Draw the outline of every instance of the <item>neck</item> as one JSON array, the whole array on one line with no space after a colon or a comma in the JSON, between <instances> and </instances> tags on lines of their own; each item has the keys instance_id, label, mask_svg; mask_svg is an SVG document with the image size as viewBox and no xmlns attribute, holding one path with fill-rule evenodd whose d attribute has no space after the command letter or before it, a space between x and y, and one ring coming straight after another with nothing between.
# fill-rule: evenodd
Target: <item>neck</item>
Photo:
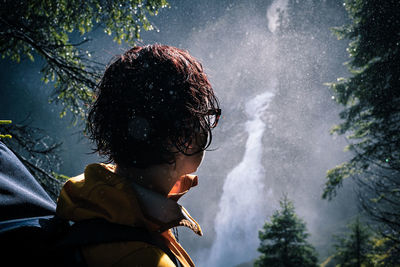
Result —
<instances>
[{"instance_id":1,"label":"neck","mask_svg":"<svg viewBox=\"0 0 400 267\"><path fill-rule=\"evenodd\" d=\"M165 196L167 196L170 191L177 181L182 174L178 173L175 166L167 164L154 165L150 167L143 169L132 167L124 167L116 164L115 172L120 175L129 179L149 189L159 193Z\"/></svg>"}]
</instances>

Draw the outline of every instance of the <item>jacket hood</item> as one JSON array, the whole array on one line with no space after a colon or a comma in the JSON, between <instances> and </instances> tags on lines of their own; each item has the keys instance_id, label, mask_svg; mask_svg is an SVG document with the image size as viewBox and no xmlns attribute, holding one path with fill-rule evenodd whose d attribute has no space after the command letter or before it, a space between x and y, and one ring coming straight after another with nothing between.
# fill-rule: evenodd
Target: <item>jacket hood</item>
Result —
<instances>
[{"instance_id":1,"label":"jacket hood","mask_svg":"<svg viewBox=\"0 0 400 267\"><path fill-rule=\"evenodd\" d=\"M63 218L74 221L97 218L103 218L111 222L116 223L134 226L143 226L152 231L163 232L173 227L180 226L185 226L191 228L197 235L202 235L201 227L177 201L182 196L192 187L198 185L198 179L196 175L185 175L180 178L166 197L158 193L137 184L129 180L114 173L115 166L95 163L87 166L83 174L70 179L64 184L57 202L57 215Z\"/></svg>"}]
</instances>

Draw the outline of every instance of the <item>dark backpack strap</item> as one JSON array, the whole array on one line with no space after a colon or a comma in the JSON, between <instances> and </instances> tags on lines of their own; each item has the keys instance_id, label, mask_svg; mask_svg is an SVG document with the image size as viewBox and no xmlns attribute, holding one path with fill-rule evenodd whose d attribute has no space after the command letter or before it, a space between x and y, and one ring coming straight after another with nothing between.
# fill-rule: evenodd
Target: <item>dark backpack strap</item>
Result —
<instances>
[{"instance_id":1,"label":"dark backpack strap","mask_svg":"<svg viewBox=\"0 0 400 267\"><path fill-rule=\"evenodd\" d=\"M22 240L28 241L26 235L32 234L34 236L40 236L42 242L48 242L46 243L54 242L64 235L68 230L70 226L69 222L52 215L48 216L30 217L25 218L15 219L4 221L0 221L0 238L2 245L4 240L11 242L15 239L15 242L20 242L17 237L21 237L21 241ZM23 237L25 236L25 240Z\"/></svg>"},{"instance_id":2,"label":"dark backpack strap","mask_svg":"<svg viewBox=\"0 0 400 267\"><path fill-rule=\"evenodd\" d=\"M36 265L44 267L57 266L58 262L55 254L53 253L55 241L64 236L69 227L67 221L56 218L53 216L42 216L40 217L34 217L10 220L0 222L0 250L1 260L5 262L10 262L14 266L34 266Z\"/></svg>"},{"instance_id":3,"label":"dark backpack strap","mask_svg":"<svg viewBox=\"0 0 400 267\"><path fill-rule=\"evenodd\" d=\"M97 244L114 242L137 241L146 243L154 246L160 248L163 252L167 254L177 267L181 266L180 262L160 238L155 234L150 233L147 229L140 227L133 227L109 222L103 219L92 219L90 220L86 220L74 223L71 227L69 233L59 242L57 246L62 249L64 247L79 247ZM83 258L79 252L73 252L74 262L79 262L79 257Z\"/></svg>"}]
</instances>

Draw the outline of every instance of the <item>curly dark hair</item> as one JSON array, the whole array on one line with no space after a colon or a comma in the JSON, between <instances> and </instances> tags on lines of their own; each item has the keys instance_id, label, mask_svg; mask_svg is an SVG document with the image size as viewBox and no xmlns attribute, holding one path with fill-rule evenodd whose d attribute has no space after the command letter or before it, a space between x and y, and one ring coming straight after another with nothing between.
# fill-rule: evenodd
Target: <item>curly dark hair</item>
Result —
<instances>
[{"instance_id":1,"label":"curly dark hair","mask_svg":"<svg viewBox=\"0 0 400 267\"><path fill-rule=\"evenodd\" d=\"M137 46L114 58L108 66L98 86L95 101L89 111L87 129L90 138L97 146L95 150L101 155L106 156L109 162L114 162L123 166L144 168L152 165L165 163L174 164L176 153L181 152L187 155L189 144L198 147L197 153L207 149L211 143L213 123L211 116L219 116L220 112L218 100L200 62L194 58L186 51L170 46L155 44L141 47ZM200 135L206 138L198 138Z\"/></svg>"}]
</instances>

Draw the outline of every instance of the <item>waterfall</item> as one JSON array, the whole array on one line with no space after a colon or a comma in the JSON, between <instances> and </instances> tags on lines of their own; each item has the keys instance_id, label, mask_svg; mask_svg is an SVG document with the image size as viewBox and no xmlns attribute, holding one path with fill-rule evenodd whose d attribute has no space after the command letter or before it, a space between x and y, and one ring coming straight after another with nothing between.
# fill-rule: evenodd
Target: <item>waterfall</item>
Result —
<instances>
[{"instance_id":1,"label":"waterfall","mask_svg":"<svg viewBox=\"0 0 400 267\"><path fill-rule=\"evenodd\" d=\"M262 137L267 125L262 121L261 117L266 110L274 94L270 92L265 92L256 96L246 103L245 107L245 111L248 117L245 128L248 133L245 152L242 161L228 174L224 184L218 212L215 220L215 224L216 237L210 250L203 260L205 263L200 265L206 267L223 266L234 266L243 262L249 261L257 257L257 248L259 244L258 232L261 228L266 217L265 210L265 194L263 182L265 178L265 171L261 162L263 149L262 142Z\"/></svg>"}]
</instances>

